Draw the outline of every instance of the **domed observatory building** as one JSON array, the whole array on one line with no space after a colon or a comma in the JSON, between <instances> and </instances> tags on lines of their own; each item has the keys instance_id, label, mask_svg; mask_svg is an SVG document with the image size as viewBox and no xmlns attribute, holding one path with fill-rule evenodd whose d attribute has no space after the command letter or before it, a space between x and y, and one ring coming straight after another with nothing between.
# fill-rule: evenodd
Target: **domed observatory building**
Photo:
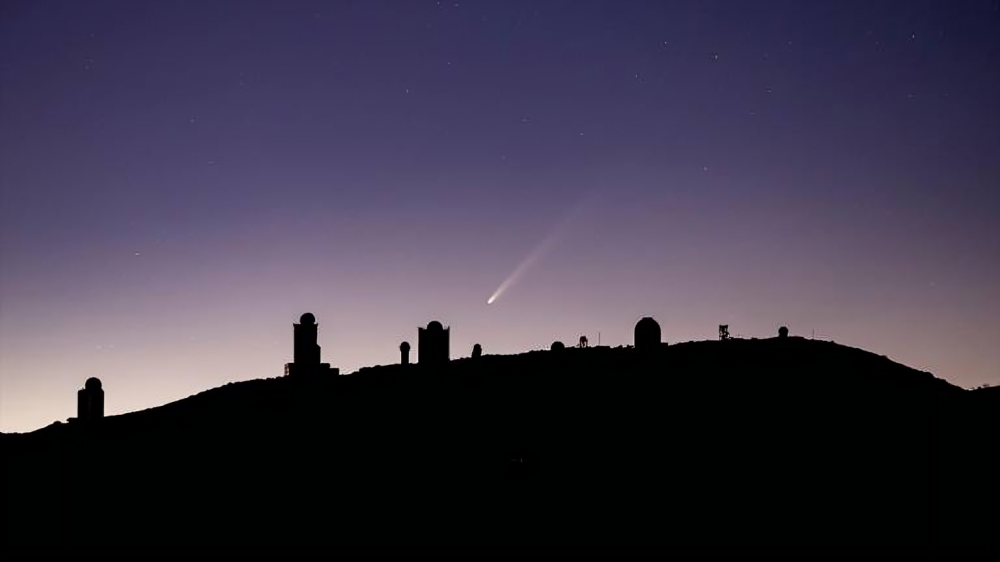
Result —
<instances>
[{"instance_id":1,"label":"domed observatory building","mask_svg":"<svg viewBox=\"0 0 1000 562\"><path fill-rule=\"evenodd\" d=\"M339 369L331 368L330 363L321 363L321 349L317 342L318 336L318 325L313 314L309 312L302 314L298 324L293 324L293 362L285 364L285 375L316 375L320 374L339 375Z\"/></svg>"},{"instance_id":2,"label":"domed observatory building","mask_svg":"<svg viewBox=\"0 0 1000 562\"><path fill-rule=\"evenodd\" d=\"M85 383L85 387L78 391L78 406L77 419L81 421L86 422L104 418L104 394L101 381L95 377L90 377Z\"/></svg>"},{"instance_id":3,"label":"domed observatory building","mask_svg":"<svg viewBox=\"0 0 1000 562\"><path fill-rule=\"evenodd\" d=\"M411 347L408 341L404 341L399 345L400 355L400 363L403 365L407 365L410 363L409 359L409 355Z\"/></svg>"},{"instance_id":4,"label":"domed observatory building","mask_svg":"<svg viewBox=\"0 0 1000 562\"><path fill-rule=\"evenodd\" d=\"M431 321L426 328L418 328L418 363L424 365L439 365L447 363L450 359L449 343L450 337L450 327L445 329L439 321Z\"/></svg>"},{"instance_id":5,"label":"domed observatory building","mask_svg":"<svg viewBox=\"0 0 1000 562\"><path fill-rule=\"evenodd\" d=\"M637 350L643 351L656 349L662 344L661 335L661 330L659 325L652 317L644 317L637 322L634 329L634 345Z\"/></svg>"}]
</instances>

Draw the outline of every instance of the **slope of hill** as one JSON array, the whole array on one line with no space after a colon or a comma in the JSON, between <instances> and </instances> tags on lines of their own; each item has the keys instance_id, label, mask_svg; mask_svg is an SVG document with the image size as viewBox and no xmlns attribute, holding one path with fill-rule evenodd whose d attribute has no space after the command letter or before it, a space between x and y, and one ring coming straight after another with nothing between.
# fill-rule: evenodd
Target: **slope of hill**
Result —
<instances>
[{"instance_id":1,"label":"slope of hill","mask_svg":"<svg viewBox=\"0 0 1000 562\"><path fill-rule=\"evenodd\" d=\"M828 342L790 339L691 342L643 353L630 348L571 349L457 360L437 369L398 365L368 368L343 377L290 377L234 383L156 408L105 419L96 424L57 424L27 435L6 435L2 441L5 472L6 528L21 527L28 534L59 531L75 536L110 533L149 544L206 544L225 547L287 546L378 549L423 546L698 549L795 548L853 549L875 546L904 550L988 548L997 527L1000 393L966 390L873 354Z\"/></svg>"}]
</instances>

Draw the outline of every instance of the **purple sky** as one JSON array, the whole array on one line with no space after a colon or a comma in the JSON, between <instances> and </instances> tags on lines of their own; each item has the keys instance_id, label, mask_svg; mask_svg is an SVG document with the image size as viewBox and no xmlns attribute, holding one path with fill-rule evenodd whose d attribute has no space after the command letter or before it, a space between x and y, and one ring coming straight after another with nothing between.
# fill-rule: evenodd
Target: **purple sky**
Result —
<instances>
[{"instance_id":1,"label":"purple sky","mask_svg":"<svg viewBox=\"0 0 1000 562\"><path fill-rule=\"evenodd\" d=\"M516 353L586 336L610 345L629 344L636 319L654 315L669 342L714 338L720 322L744 337L770 337L778 327L870 350L969 388L1000 379L1000 1L526 1L47 1L11 0L0 3L0 431L26 431L75 415L75 393L91 375L103 379L108 415L152 407L231 381L277 376L291 356L292 323L306 310L317 315L324 358L344 371L398 361L398 344L434 318L452 327L452 355L466 356L477 341L487 353ZM485 301L534 252L535 258L492 306Z\"/></svg>"}]
</instances>

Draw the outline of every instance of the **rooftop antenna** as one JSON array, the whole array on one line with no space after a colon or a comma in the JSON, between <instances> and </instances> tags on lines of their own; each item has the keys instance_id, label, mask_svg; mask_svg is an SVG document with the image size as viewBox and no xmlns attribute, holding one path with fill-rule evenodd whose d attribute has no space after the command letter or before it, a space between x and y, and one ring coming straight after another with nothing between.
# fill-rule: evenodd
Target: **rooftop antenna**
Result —
<instances>
[{"instance_id":1,"label":"rooftop antenna","mask_svg":"<svg viewBox=\"0 0 1000 562\"><path fill-rule=\"evenodd\" d=\"M601 333L599 330L598 335L598 346L602 345L601 344Z\"/></svg>"}]
</instances>

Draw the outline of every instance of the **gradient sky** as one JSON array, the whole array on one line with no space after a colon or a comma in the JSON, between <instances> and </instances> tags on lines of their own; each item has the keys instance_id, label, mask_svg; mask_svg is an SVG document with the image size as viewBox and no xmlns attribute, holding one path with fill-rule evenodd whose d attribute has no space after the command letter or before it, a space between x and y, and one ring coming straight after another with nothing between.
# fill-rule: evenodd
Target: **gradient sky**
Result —
<instances>
[{"instance_id":1,"label":"gradient sky","mask_svg":"<svg viewBox=\"0 0 1000 562\"><path fill-rule=\"evenodd\" d=\"M610 345L629 344L636 319L654 315L669 342L714 338L721 322L742 337L771 337L779 327L873 351L968 388L1000 380L1000 1L746 1L416 0L394 1L3 1L0 5L0 431L29 431L75 415L75 393L91 375L104 380L107 415L152 407L233 381L281 375L292 354L292 323L306 310L317 314L324 359L346 371L398 361L398 344L435 318L452 327L452 355L467 356L478 341L487 353L516 353L586 336ZM529 255L535 257L492 306L485 301Z\"/></svg>"}]
</instances>

